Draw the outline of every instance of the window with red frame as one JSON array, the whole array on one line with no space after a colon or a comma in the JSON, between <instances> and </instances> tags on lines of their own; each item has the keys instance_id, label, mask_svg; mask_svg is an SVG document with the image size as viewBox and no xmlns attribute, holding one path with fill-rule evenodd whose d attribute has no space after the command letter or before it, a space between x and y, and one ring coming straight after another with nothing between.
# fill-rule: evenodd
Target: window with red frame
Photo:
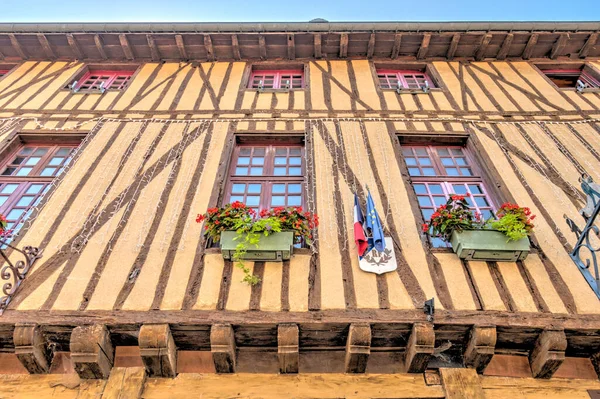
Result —
<instances>
[{"instance_id":1,"label":"window with red frame","mask_svg":"<svg viewBox=\"0 0 600 399\"><path fill-rule=\"evenodd\" d=\"M23 145L10 155L2 165L0 175L0 213L4 215L8 222L8 229L17 232L28 216L32 207L36 205L49 187L52 181L70 161L71 155L77 144L51 145L43 145Z\"/></svg>"},{"instance_id":2,"label":"window with red frame","mask_svg":"<svg viewBox=\"0 0 600 399\"><path fill-rule=\"evenodd\" d=\"M299 89L304 88L304 72L301 70L257 70L252 73L249 83L248 88L253 89Z\"/></svg>"},{"instance_id":3,"label":"window with red frame","mask_svg":"<svg viewBox=\"0 0 600 399\"><path fill-rule=\"evenodd\" d=\"M582 82L584 88L600 88L600 81L585 70L572 69L570 70L545 70L541 71L559 88L576 88L578 80Z\"/></svg>"},{"instance_id":4,"label":"window with red frame","mask_svg":"<svg viewBox=\"0 0 600 399\"><path fill-rule=\"evenodd\" d=\"M452 193L464 196L473 212L481 214L484 220L494 218L495 207L486 190L483 179L466 148L458 146L412 146L402 145L402 151L424 220L429 220L437 207L444 204ZM444 247L448 245L439 238L431 237L432 244L436 247Z\"/></svg>"},{"instance_id":5,"label":"window with red frame","mask_svg":"<svg viewBox=\"0 0 600 399\"><path fill-rule=\"evenodd\" d=\"M88 91L98 91L102 89L109 90L124 90L128 85L134 72L135 71L119 70L118 71L112 70L90 70L83 75L77 82L74 88L75 90Z\"/></svg>"},{"instance_id":6,"label":"window with red frame","mask_svg":"<svg viewBox=\"0 0 600 399\"><path fill-rule=\"evenodd\" d=\"M430 88L436 87L433 81L426 72L415 70L378 70L377 72L380 88L385 89L421 89L426 87L426 81Z\"/></svg>"},{"instance_id":7,"label":"window with red frame","mask_svg":"<svg viewBox=\"0 0 600 399\"><path fill-rule=\"evenodd\" d=\"M11 70L4 69L0 69L0 79L10 71Z\"/></svg>"},{"instance_id":8,"label":"window with red frame","mask_svg":"<svg viewBox=\"0 0 600 399\"><path fill-rule=\"evenodd\" d=\"M227 187L227 194L224 199L224 203L240 201L258 212L264 209L269 209L280 206L303 206L304 160L303 154L304 148L300 145L239 145L235 149L229 175L229 179Z\"/></svg>"}]
</instances>

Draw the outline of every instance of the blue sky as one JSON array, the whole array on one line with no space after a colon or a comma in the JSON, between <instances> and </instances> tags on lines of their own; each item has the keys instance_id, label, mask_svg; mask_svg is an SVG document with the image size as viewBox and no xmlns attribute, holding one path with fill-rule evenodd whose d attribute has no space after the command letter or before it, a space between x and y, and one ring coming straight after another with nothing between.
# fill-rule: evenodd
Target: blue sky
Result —
<instances>
[{"instance_id":1,"label":"blue sky","mask_svg":"<svg viewBox=\"0 0 600 399\"><path fill-rule=\"evenodd\" d=\"M264 0L253 1L245 0L112 0L93 1L72 0L0 0L0 22L198 22L259 21L263 22L278 21L306 21L318 17L333 21L497 21L505 20L516 21L600 21L600 6L597 0L495 0L432 0L424 1L380 0L376 1L362 0L312 0L286 1Z\"/></svg>"}]
</instances>

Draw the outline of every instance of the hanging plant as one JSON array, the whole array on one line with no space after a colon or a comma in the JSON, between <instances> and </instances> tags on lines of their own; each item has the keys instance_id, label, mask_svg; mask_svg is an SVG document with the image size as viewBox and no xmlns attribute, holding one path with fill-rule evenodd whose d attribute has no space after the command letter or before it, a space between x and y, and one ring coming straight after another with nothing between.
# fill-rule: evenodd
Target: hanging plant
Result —
<instances>
[{"instance_id":1,"label":"hanging plant","mask_svg":"<svg viewBox=\"0 0 600 399\"><path fill-rule=\"evenodd\" d=\"M433 237L438 237L448 242L453 231L460 232L464 230L470 230L482 227L481 218L481 214L474 215L469 206L464 196L451 194L445 205L438 207L431 217L429 221L423 224L423 231L430 234Z\"/></svg>"},{"instance_id":2,"label":"hanging plant","mask_svg":"<svg viewBox=\"0 0 600 399\"><path fill-rule=\"evenodd\" d=\"M488 223L492 229L500 231L504 233L508 237L508 241L517 241L530 235L534 227L533 221L537 215L532 215L530 209L526 207L521 207L516 204L504 203L498 210L496 214L499 219Z\"/></svg>"}]
</instances>

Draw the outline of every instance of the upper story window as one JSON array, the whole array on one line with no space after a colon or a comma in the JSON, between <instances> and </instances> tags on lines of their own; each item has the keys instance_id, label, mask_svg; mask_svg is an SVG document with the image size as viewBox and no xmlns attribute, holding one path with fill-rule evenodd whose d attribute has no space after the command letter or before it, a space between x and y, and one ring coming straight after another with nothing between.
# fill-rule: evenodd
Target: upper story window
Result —
<instances>
[{"instance_id":1,"label":"upper story window","mask_svg":"<svg viewBox=\"0 0 600 399\"><path fill-rule=\"evenodd\" d=\"M304 72L301 68L296 70L254 70L251 75L249 82L248 89L300 89L304 88Z\"/></svg>"},{"instance_id":2,"label":"upper story window","mask_svg":"<svg viewBox=\"0 0 600 399\"><path fill-rule=\"evenodd\" d=\"M434 82L427 73L426 71L414 70L394 70L378 69L377 72L379 83L381 89L410 90L423 90L425 91L436 86Z\"/></svg>"},{"instance_id":3,"label":"upper story window","mask_svg":"<svg viewBox=\"0 0 600 399\"><path fill-rule=\"evenodd\" d=\"M564 64L564 67L558 68L562 65L552 64L547 65L541 64L536 65L552 83L559 89L576 89L580 91L588 89L596 89L600 88L600 72L587 65L578 64Z\"/></svg>"},{"instance_id":4,"label":"upper story window","mask_svg":"<svg viewBox=\"0 0 600 399\"><path fill-rule=\"evenodd\" d=\"M93 91L116 90L124 90L128 85L134 72L135 71L119 70L88 70L75 84L72 89L76 91L82 90L83 91Z\"/></svg>"},{"instance_id":5,"label":"upper story window","mask_svg":"<svg viewBox=\"0 0 600 399\"><path fill-rule=\"evenodd\" d=\"M1 79L12 70L15 65L13 64L0 64L0 79Z\"/></svg>"}]
</instances>

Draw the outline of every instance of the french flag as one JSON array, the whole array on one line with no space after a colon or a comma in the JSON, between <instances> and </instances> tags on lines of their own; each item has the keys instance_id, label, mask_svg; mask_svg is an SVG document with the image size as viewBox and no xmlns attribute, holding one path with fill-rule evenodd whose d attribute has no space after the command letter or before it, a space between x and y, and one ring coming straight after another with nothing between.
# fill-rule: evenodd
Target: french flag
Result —
<instances>
[{"instance_id":1,"label":"french flag","mask_svg":"<svg viewBox=\"0 0 600 399\"><path fill-rule=\"evenodd\" d=\"M359 199L355 193L354 200L354 233L355 241L358 251L359 257L362 257L365 253L368 247L368 243L363 226L364 220L363 214L361 209Z\"/></svg>"}]
</instances>

